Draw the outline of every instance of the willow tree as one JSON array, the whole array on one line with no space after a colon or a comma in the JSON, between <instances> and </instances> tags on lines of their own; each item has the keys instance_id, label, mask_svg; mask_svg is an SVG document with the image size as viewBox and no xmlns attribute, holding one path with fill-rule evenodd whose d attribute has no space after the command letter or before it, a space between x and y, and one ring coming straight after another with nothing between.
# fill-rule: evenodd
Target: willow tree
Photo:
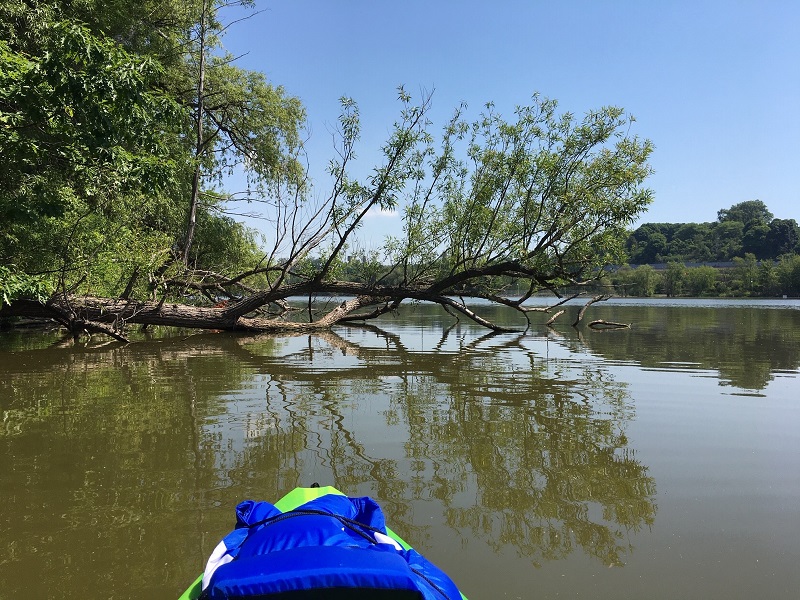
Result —
<instances>
[{"instance_id":1,"label":"willow tree","mask_svg":"<svg viewBox=\"0 0 800 600\"><path fill-rule=\"evenodd\" d=\"M84 322L163 324L233 330L302 330L326 328L338 323L376 318L408 300L431 301L495 330L502 329L470 308L469 298L480 298L511 307L527 315L526 301L538 291L585 285L599 277L604 266L621 260L626 229L651 201L652 192L643 185L651 170L647 162L652 145L630 133L632 120L620 108L606 107L579 117L558 111L556 102L536 95L507 121L489 104L475 120L467 120L465 107L459 108L437 136L428 118L430 96L416 103L400 89L401 114L382 149L382 161L361 181L350 175L360 131L358 108L353 100L343 99L336 159L330 162L331 188L326 195L315 194L299 171L272 180L264 190L267 246L257 267L232 275L207 271L182 273L161 281L161 298L116 300L86 296L76 299ZM373 258L369 278L341 278L348 255L359 241L357 233L369 210L399 210L403 220L402 233L386 239L380 255ZM291 311L287 299L318 294L342 295L349 299L318 315ZM59 302L51 302L40 314L59 309ZM205 295L206 306L196 304Z\"/></svg>"}]
</instances>

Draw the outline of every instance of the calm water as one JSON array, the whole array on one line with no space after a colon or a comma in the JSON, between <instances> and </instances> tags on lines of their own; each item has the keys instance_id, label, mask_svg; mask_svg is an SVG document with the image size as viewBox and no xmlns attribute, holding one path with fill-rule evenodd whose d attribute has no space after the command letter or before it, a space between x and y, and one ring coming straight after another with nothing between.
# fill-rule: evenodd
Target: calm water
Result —
<instances>
[{"instance_id":1,"label":"calm water","mask_svg":"<svg viewBox=\"0 0 800 600\"><path fill-rule=\"evenodd\" d=\"M125 346L101 343L58 347L55 334L2 334L0 342L0 598L174 599L200 571L209 552L232 525L233 508L242 498L275 499L298 484L331 483L351 495L372 495L382 504L394 529L449 573L471 600L494 598L761 598L798 598L800 574L800 302L619 302L592 306L586 318L631 322L630 330L598 332L568 326L579 307L571 305L553 332L536 325L526 334L491 335L467 323L456 324L436 307L415 306L364 329L344 328L322 335L276 338L181 332ZM519 323L515 314L483 306L484 313L500 322Z\"/></svg>"}]
</instances>

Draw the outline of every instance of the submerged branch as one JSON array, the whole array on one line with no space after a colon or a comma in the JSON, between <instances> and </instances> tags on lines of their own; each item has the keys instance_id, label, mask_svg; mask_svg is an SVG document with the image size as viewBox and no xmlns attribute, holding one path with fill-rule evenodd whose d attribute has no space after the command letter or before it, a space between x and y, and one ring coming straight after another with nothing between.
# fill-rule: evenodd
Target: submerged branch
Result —
<instances>
[{"instance_id":1,"label":"submerged branch","mask_svg":"<svg viewBox=\"0 0 800 600\"><path fill-rule=\"evenodd\" d=\"M602 320L597 320L589 322L588 327L594 329L602 330L607 329L614 329L631 328L631 324L627 323L623 323L613 322Z\"/></svg>"},{"instance_id":2,"label":"submerged branch","mask_svg":"<svg viewBox=\"0 0 800 600\"><path fill-rule=\"evenodd\" d=\"M587 309L593 304L597 302L606 301L613 296L607 294L603 294L594 297L585 304L580 311L574 323L573 322L573 327L577 327L580 323Z\"/></svg>"}]
</instances>

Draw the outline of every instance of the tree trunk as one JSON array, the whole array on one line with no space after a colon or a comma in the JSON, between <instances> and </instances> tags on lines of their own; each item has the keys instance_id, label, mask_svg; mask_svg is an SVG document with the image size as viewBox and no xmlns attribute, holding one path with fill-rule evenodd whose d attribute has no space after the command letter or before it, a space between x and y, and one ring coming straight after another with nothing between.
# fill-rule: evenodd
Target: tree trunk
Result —
<instances>
[{"instance_id":1,"label":"tree trunk","mask_svg":"<svg viewBox=\"0 0 800 600\"><path fill-rule=\"evenodd\" d=\"M93 331L109 333L113 327L117 331L121 330L120 325L129 324L156 325L191 328L266 332L307 331L327 329L354 311L373 302L371 298L361 296L343 302L314 322L294 322L276 318L254 317L239 317L228 306L214 307L200 307L183 304L127 301L118 299L90 297L74 297L54 300L45 305L35 301L19 300L1 308L0 317L27 317L57 320L72 331Z\"/></svg>"},{"instance_id":2,"label":"tree trunk","mask_svg":"<svg viewBox=\"0 0 800 600\"><path fill-rule=\"evenodd\" d=\"M207 1L203 0L199 34L199 69L197 87L195 158L196 162L193 175L191 196L182 258L184 265L188 265L190 252L196 227L197 211L200 195L201 173L200 160L204 150L203 129L205 82L206 42L208 11Z\"/></svg>"}]
</instances>

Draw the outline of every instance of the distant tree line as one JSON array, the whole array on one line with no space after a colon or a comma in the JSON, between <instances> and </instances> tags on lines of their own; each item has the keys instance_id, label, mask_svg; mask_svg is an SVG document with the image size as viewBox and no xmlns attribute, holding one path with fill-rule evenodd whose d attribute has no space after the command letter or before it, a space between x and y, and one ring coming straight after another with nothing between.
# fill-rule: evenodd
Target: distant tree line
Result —
<instances>
[{"instance_id":1,"label":"distant tree line","mask_svg":"<svg viewBox=\"0 0 800 600\"><path fill-rule=\"evenodd\" d=\"M684 296L800 296L800 227L794 219L776 219L761 200L753 200L739 203L718 212L718 221L710 223L646 223L633 231L626 242L629 264L611 272L604 282L619 295L642 296L665 295L669 297Z\"/></svg>"},{"instance_id":2,"label":"distant tree line","mask_svg":"<svg viewBox=\"0 0 800 600\"><path fill-rule=\"evenodd\" d=\"M800 255L786 254L778 260L757 260L753 254L749 253L742 257L736 257L723 266L719 263L695 265L674 261L665 264L649 265L625 265L610 269L591 286L565 287L558 290L564 295L581 292L602 293L611 293L617 296L648 297L657 296L682 297L800 297ZM339 274L351 281L372 282L383 267L377 257L363 251L350 255L339 267ZM522 295L526 290L518 286L510 278L501 283L508 294ZM392 283L400 276L392 273L388 282Z\"/></svg>"},{"instance_id":3,"label":"distant tree line","mask_svg":"<svg viewBox=\"0 0 800 600\"><path fill-rule=\"evenodd\" d=\"M688 296L693 297L711 296L734 297L800 297L800 254L786 254L777 261L769 260L758 261L753 254L749 253L742 257L735 257L729 267L716 267L708 265L688 266L681 262L673 261L666 264L665 268L657 269L653 265L624 266L608 274L604 281L604 287L619 296L649 297L659 295L670 297Z\"/></svg>"},{"instance_id":4,"label":"distant tree line","mask_svg":"<svg viewBox=\"0 0 800 600\"><path fill-rule=\"evenodd\" d=\"M630 234L626 243L628 263L618 267L607 269L606 275L588 289L594 292L612 293L618 296L648 297L657 295L699 297L763 297L800 296L800 227L794 219L776 219L760 199L740 203L718 212L718 221L711 223L645 223ZM378 254L359 250L347 256L340 266L344 278L355 281L373 282L383 268ZM506 282L507 288L521 294L526 291L510 280ZM580 290L570 288L561 290L566 294Z\"/></svg>"},{"instance_id":5,"label":"distant tree line","mask_svg":"<svg viewBox=\"0 0 800 600\"><path fill-rule=\"evenodd\" d=\"M704 262L721 261L728 262L751 253L757 260L776 260L785 255L800 253L800 227L794 219L776 219L761 200L753 200L739 203L718 212L718 221L709 223L645 223L638 228L627 238L626 247L630 264L648 264L678 262Z\"/></svg>"}]
</instances>

